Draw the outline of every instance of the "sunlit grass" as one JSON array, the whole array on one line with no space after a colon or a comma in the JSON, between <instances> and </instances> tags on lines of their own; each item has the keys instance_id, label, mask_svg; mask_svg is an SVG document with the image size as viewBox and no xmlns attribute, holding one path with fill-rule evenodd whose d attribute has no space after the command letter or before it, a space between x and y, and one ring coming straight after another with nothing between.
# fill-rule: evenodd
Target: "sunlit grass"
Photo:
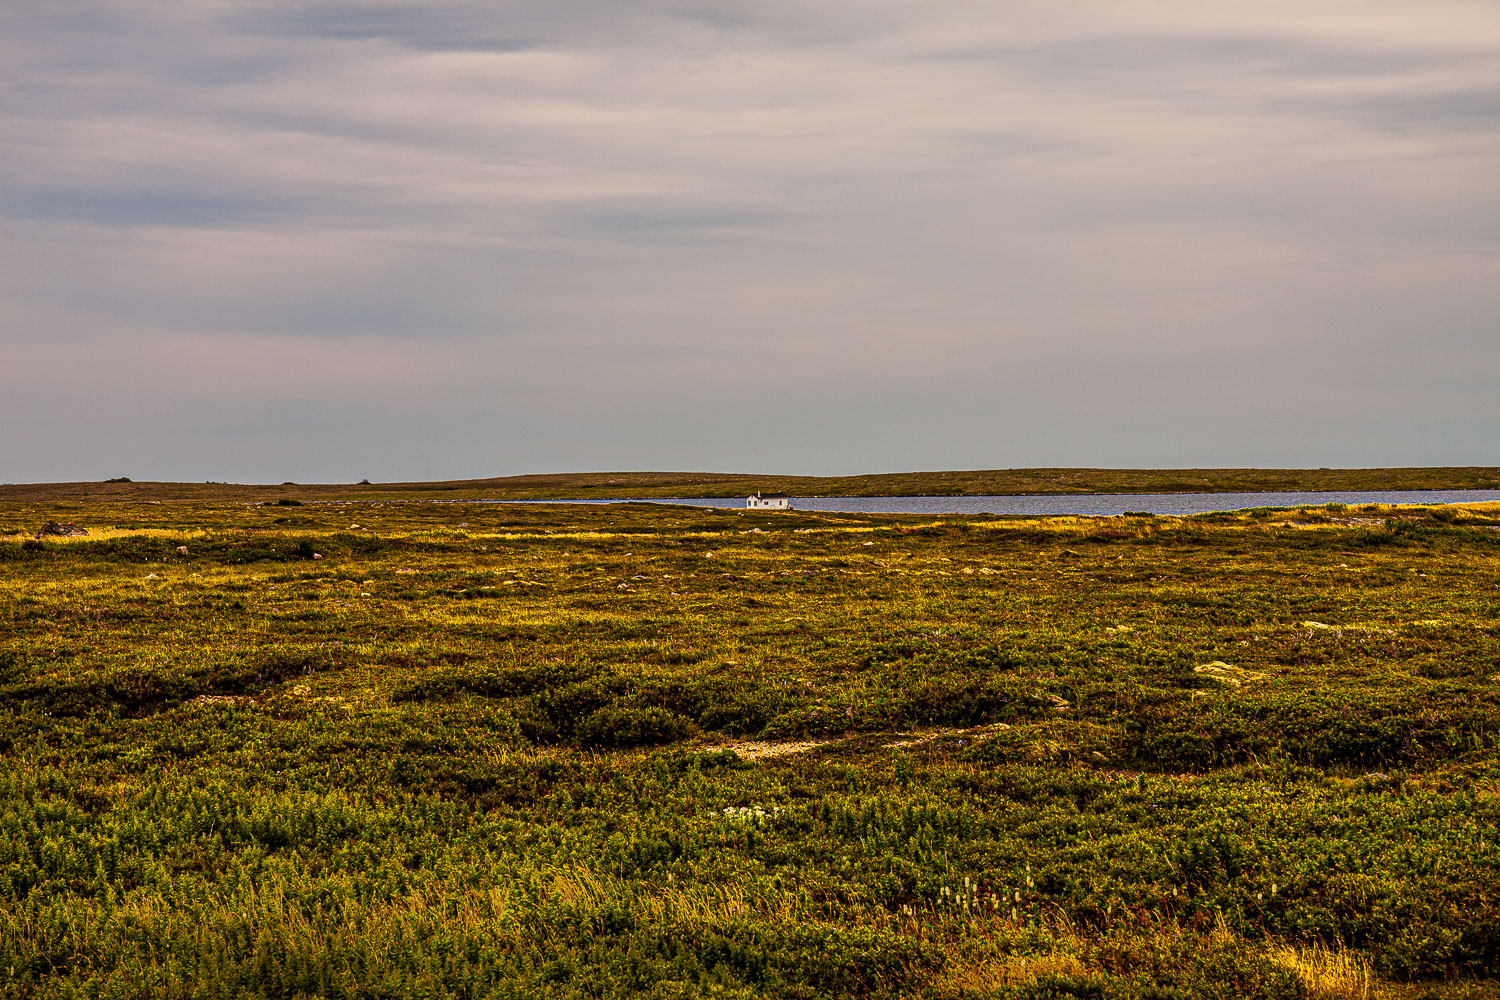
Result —
<instances>
[{"instance_id":1,"label":"sunlit grass","mask_svg":"<svg viewBox=\"0 0 1500 1000\"><path fill-rule=\"evenodd\" d=\"M1370 997L1372 976L1368 960L1362 956L1341 947L1331 948L1318 944L1305 947L1283 945L1272 948L1270 953L1273 961L1292 973L1308 995L1315 1000L1366 1000Z\"/></svg>"}]
</instances>

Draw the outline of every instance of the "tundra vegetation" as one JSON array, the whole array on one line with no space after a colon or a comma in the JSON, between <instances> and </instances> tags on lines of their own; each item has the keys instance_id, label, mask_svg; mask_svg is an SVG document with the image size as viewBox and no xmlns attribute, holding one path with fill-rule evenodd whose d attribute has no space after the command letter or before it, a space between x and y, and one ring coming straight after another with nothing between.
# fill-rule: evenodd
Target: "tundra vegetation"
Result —
<instances>
[{"instance_id":1,"label":"tundra vegetation","mask_svg":"<svg viewBox=\"0 0 1500 1000\"><path fill-rule=\"evenodd\" d=\"M739 512L638 505L573 507L273 501L244 502L0 504L0 997L556 997L1311 998L1496 996L1500 945L1500 508L1312 508L1198 516L1034 519ZM49 520L89 532L34 537Z\"/></svg>"}]
</instances>

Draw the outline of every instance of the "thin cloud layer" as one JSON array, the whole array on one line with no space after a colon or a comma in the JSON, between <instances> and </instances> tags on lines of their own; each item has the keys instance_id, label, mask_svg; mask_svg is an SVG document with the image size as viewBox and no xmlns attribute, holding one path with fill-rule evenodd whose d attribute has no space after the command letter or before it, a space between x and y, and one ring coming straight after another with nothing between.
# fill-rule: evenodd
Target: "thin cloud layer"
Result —
<instances>
[{"instance_id":1,"label":"thin cloud layer","mask_svg":"<svg viewBox=\"0 0 1500 1000\"><path fill-rule=\"evenodd\" d=\"M667 3L199 3L15 0L0 9L0 416L0 478L387 479L589 468L755 469L808 472L1040 465L1500 464L1500 173L1500 14L1487 2L1161 4Z\"/></svg>"}]
</instances>

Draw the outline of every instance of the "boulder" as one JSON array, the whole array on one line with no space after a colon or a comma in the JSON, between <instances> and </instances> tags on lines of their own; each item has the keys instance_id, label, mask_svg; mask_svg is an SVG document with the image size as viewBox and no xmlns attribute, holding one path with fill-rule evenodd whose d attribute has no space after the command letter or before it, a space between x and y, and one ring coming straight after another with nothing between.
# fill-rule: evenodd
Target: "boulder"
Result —
<instances>
[{"instance_id":1,"label":"boulder","mask_svg":"<svg viewBox=\"0 0 1500 1000\"><path fill-rule=\"evenodd\" d=\"M87 535L88 530L74 523L60 522L49 519L35 535L34 538L39 539L48 536L58 536L67 537Z\"/></svg>"}]
</instances>

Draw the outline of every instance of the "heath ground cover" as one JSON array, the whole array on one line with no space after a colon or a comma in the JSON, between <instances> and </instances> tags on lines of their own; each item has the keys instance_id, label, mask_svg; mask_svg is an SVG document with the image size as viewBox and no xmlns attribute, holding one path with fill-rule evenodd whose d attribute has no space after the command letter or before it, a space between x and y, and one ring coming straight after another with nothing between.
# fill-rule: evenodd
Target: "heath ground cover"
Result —
<instances>
[{"instance_id":1,"label":"heath ground cover","mask_svg":"<svg viewBox=\"0 0 1500 1000\"><path fill-rule=\"evenodd\" d=\"M0 995L18 997L609 997L1476 997L1496 995L1500 935L1500 511L1487 507L1266 510L1211 516L1023 519L718 512L637 504L600 507L434 503L36 503L0 505ZM87 535L32 538L48 519L79 524Z\"/></svg>"}]
</instances>

